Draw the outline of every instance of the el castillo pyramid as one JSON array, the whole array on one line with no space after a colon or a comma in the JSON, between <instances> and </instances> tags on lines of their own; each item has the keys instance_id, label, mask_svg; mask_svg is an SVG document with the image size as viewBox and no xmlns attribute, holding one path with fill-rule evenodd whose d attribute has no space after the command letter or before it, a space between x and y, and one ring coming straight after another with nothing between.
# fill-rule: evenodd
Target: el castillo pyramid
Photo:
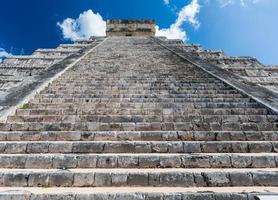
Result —
<instances>
[{"instance_id":1,"label":"el castillo pyramid","mask_svg":"<svg viewBox=\"0 0 278 200\"><path fill-rule=\"evenodd\" d=\"M11 56L0 63L0 200L149 200L253 200L278 199L278 67L264 65L252 57L231 57L220 51L205 50L199 45L188 45L179 40L172 40L162 37L155 37L155 22L150 20L108 20L107 25L107 36L77 41L73 44L62 44L54 49L39 49L29 56Z\"/></svg>"}]
</instances>

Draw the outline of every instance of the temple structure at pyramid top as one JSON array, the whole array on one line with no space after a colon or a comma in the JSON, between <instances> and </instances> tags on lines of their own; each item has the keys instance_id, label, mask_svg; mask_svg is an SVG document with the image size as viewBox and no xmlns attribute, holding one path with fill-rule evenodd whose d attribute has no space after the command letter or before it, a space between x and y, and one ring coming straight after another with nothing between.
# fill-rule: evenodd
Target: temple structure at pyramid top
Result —
<instances>
[{"instance_id":1,"label":"temple structure at pyramid top","mask_svg":"<svg viewBox=\"0 0 278 200\"><path fill-rule=\"evenodd\" d=\"M155 36L155 21L153 20L108 20L107 22L107 26L106 35L109 36Z\"/></svg>"},{"instance_id":2,"label":"temple structure at pyramid top","mask_svg":"<svg viewBox=\"0 0 278 200\"><path fill-rule=\"evenodd\" d=\"M222 51L205 50L200 45L186 44L181 40L155 36L155 22L148 20L108 20L107 25L107 36L90 38L76 41L72 44L62 44L52 49L38 49L30 56L10 56L0 64L0 200L44 200L48 199L75 200L101 199L128 200L251 200L277 199L278 187L278 67L266 66L253 57L235 57L227 55Z\"/></svg>"}]
</instances>

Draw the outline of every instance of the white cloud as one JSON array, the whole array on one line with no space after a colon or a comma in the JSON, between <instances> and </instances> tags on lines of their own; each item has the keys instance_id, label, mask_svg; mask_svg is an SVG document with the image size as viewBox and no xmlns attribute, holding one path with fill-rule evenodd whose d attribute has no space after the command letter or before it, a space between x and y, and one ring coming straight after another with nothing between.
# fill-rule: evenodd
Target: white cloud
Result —
<instances>
[{"instance_id":1,"label":"white cloud","mask_svg":"<svg viewBox=\"0 0 278 200\"><path fill-rule=\"evenodd\" d=\"M221 7L225 7L234 3L234 0L218 0L218 1L221 6Z\"/></svg>"},{"instance_id":2,"label":"white cloud","mask_svg":"<svg viewBox=\"0 0 278 200\"><path fill-rule=\"evenodd\" d=\"M186 30L185 32L182 28L182 25L186 22L190 23L190 24L196 28L197 28L201 25L200 24L197 18L197 15L200 11L200 6L198 2L198 0L192 0L191 3L183 7L179 13L178 12L178 16L174 24L173 24L168 28L160 29L159 26L156 26L156 35L159 36L165 36L169 39L181 39L184 41L188 40L187 39L187 37Z\"/></svg>"},{"instance_id":3,"label":"white cloud","mask_svg":"<svg viewBox=\"0 0 278 200\"><path fill-rule=\"evenodd\" d=\"M6 49L0 48L0 62L6 57L12 55L10 54L9 53L4 50Z\"/></svg>"},{"instance_id":4,"label":"white cloud","mask_svg":"<svg viewBox=\"0 0 278 200\"><path fill-rule=\"evenodd\" d=\"M163 0L164 4L167 5L170 3L170 0Z\"/></svg>"},{"instance_id":5,"label":"white cloud","mask_svg":"<svg viewBox=\"0 0 278 200\"><path fill-rule=\"evenodd\" d=\"M226 7L226 6L238 3L243 7L247 6L249 4L255 4L260 2L262 0L218 0L218 1L221 6L222 7Z\"/></svg>"},{"instance_id":6,"label":"white cloud","mask_svg":"<svg viewBox=\"0 0 278 200\"><path fill-rule=\"evenodd\" d=\"M80 39L87 39L92 36L104 36L106 35L105 30L106 32L106 23L103 19L101 15L98 13L94 13L91 9L80 14L78 18L76 19L68 18L66 19L62 22L58 22L57 24L60 28L63 34L63 38L71 40L74 41Z\"/></svg>"}]
</instances>

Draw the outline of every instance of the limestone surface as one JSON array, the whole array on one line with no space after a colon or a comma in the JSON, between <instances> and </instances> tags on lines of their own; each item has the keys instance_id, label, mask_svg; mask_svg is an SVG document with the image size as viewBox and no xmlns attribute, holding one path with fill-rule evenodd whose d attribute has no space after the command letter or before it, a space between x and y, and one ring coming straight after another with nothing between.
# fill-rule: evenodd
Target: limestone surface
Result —
<instances>
[{"instance_id":1,"label":"limestone surface","mask_svg":"<svg viewBox=\"0 0 278 200\"><path fill-rule=\"evenodd\" d=\"M18 107L13 115L9 115L6 121L0 124L0 199L26 199L30 200L55 199L71 199L75 200L98 199L120 199L199 200L203 199L220 200L254 200L259 196L278 194L278 135L277 114L270 108L251 96L200 67L172 50L177 48L188 56L195 54L204 61L214 62L214 59L228 61L223 52L210 52L202 51L199 45L185 45L181 41L150 37L111 37L79 41L72 45L62 45L53 50L39 49L30 57L9 58L0 65L0 71L6 66L10 68L3 77L16 78L25 78L19 72L19 65L26 74L38 70L37 79L46 68L64 66L79 60L54 79L25 103ZM5 82L2 87L7 94L26 80L22 80L9 85ZM242 62L257 64L254 60L247 58L234 58L233 61ZM46 62L34 65L33 61ZM23 68L22 61L29 63ZM231 63L230 68L234 69Z\"/></svg>"}]
</instances>

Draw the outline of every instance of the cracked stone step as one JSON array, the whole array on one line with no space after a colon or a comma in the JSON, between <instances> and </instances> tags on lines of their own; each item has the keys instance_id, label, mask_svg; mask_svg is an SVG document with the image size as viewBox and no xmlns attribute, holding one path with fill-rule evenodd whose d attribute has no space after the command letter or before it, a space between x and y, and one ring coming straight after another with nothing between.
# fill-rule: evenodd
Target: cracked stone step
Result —
<instances>
[{"instance_id":1,"label":"cracked stone step","mask_svg":"<svg viewBox=\"0 0 278 200\"><path fill-rule=\"evenodd\" d=\"M206 77L201 78L196 76L194 77L189 77L185 74L189 72L184 72L184 73L179 75L179 76L174 74L170 75L164 75L166 76L161 75L160 77L154 77L153 73L151 71L135 70L132 72L136 73L136 72L140 74L140 76L138 77L134 77L129 75L115 75L115 73L111 74L107 73L103 74L97 74L94 76L85 73L83 74L71 72L67 72L63 75L66 75L62 77L59 80L60 83L64 83L68 81L70 83L72 80L72 83L81 83L85 85L87 84L85 83L92 84L92 82L88 81L91 79L95 84L100 83L107 83L116 84L112 81L117 80L124 80L121 83L127 84L131 82L140 83L151 83L155 81L157 85L161 83L164 84L168 84L167 83L172 85L174 84L170 81L174 79L176 80L175 86L176 85L181 85L188 84L191 86L198 85L202 85L206 86L206 83L208 83L216 85L226 85L222 81L215 78L211 76L205 75ZM116 73L121 74L121 71L125 72L124 70L120 70ZM80 79L80 75L84 76L84 79ZM198 74L201 72L197 72ZM100 75L97 77L95 76ZM93 71L90 72L93 73ZM66 77L68 78L63 78Z\"/></svg>"},{"instance_id":2,"label":"cracked stone step","mask_svg":"<svg viewBox=\"0 0 278 200\"><path fill-rule=\"evenodd\" d=\"M110 95L107 95L107 93L96 93L89 94L84 92L83 94L65 94L47 94L36 96L36 99L41 101L45 100L58 99L63 99L67 100L69 98L77 99L80 98L80 99L87 98L105 98L109 97L114 98L155 98L153 97L160 98L243 98L245 97L241 94L191 94L187 93L187 94L183 93L167 94L154 93L154 92L150 93L136 94L130 92L126 93L121 93L118 91L113 92L115 93L108 93Z\"/></svg>"},{"instance_id":3,"label":"cracked stone step","mask_svg":"<svg viewBox=\"0 0 278 200\"><path fill-rule=\"evenodd\" d=\"M63 91L63 89L67 89L68 87L72 87L79 88L81 92L82 90L86 91L90 88L93 88L95 92L95 90L105 90L103 91L110 89L127 89L135 90L139 88L143 91L146 87L149 90L153 89L158 88L161 90L169 90L170 87L173 86L173 83L169 84L166 84L163 82L156 85L152 82L146 83L138 83L137 79L136 82L128 81L130 82L120 84L114 83L96 83L92 82L86 83L79 83L75 81L64 81L67 82L62 85L55 85L55 83L52 85L46 88L47 89L41 92L44 93L49 93L57 91L57 92L60 91L60 87ZM182 84L174 85L174 87L178 87L184 90L193 91L193 90L202 92L206 90L209 91L230 91L234 90L233 88L229 87L228 87L224 84L219 85L213 84L209 84L203 85L197 84L199 85Z\"/></svg>"},{"instance_id":4,"label":"cracked stone step","mask_svg":"<svg viewBox=\"0 0 278 200\"><path fill-rule=\"evenodd\" d=\"M45 132L41 131L0 131L0 141L67 141L132 141L197 141L278 141L278 132L272 131L144 131L140 132L136 131L73 131L49 131Z\"/></svg>"},{"instance_id":5,"label":"cracked stone step","mask_svg":"<svg viewBox=\"0 0 278 200\"><path fill-rule=\"evenodd\" d=\"M189 188L181 187L106 187L98 187L94 188L90 187L59 187L58 189L54 188L28 187L0 187L0 199L13 200L16 198L18 200L47 200L51 199L56 200L81 200L104 199L124 200L122 199L136 200L205 200L258 200L254 197L262 195L273 195L274 197L278 195L278 187L220 187L222 188L214 187L187 187Z\"/></svg>"},{"instance_id":6,"label":"cracked stone step","mask_svg":"<svg viewBox=\"0 0 278 200\"><path fill-rule=\"evenodd\" d=\"M221 115L219 114L226 115L265 115L269 114L268 110L264 108L259 108L255 109L251 108L231 108L227 109L219 108L206 108L196 109L184 108L164 109L163 108L157 109L149 109L145 108L141 109L121 109L109 108L103 109L105 108L100 108L96 110L88 110L84 108L80 108L73 109L60 109L62 108L54 109L17 109L15 116L34 115L90 115L103 115L101 114L109 115L107 114L114 115L149 115L162 114L166 112L173 112L177 115L187 115L195 113L201 115Z\"/></svg>"},{"instance_id":7,"label":"cracked stone step","mask_svg":"<svg viewBox=\"0 0 278 200\"><path fill-rule=\"evenodd\" d=\"M189 142L175 141L177 142L169 141L105 141L45 141L41 142L33 141L9 141L5 142L0 142L0 153L12 154L25 153L128 153L126 152L133 153L278 153L278 142L276 141L268 142L270 141L201 141Z\"/></svg>"},{"instance_id":8,"label":"cracked stone step","mask_svg":"<svg viewBox=\"0 0 278 200\"><path fill-rule=\"evenodd\" d=\"M240 124L238 120L235 121L231 119L231 121L224 122L220 118L218 123L212 120L217 120L217 118L211 118L211 121L198 118L196 121L180 122L176 122L162 123L158 122L148 123L132 123L128 122L124 123L114 123L86 122L25 122L18 122L0 123L0 130L3 131L78 131L142 131L208 131L206 130L215 131L274 131L278 130L278 122L241 122Z\"/></svg>"},{"instance_id":9,"label":"cracked stone step","mask_svg":"<svg viewBox=\"0 0 278 200\"><path fill-rule=\"evenodd\" d=\"M162 103L150 102L146 103L142 102L141 103L121 102L110 104L108 104L104 102L98 101L100 102L94 102L72 103L65 103L61 104L55 103L31 103L25 104L24 107L19 108L21 109L47 109L45 108L52 109L65 108L78 109L93 108L98 107L98 109L105 108L115 108L115 109L119 108L123 109L123 104L125 109L132 108L142 108L146 109L151 108L167 107L190 108L197 108L195 109L202 108L252 108L256 109L259 108L263 108L262 106L257 104L258 103L250 102L187 102L183 103L179 102L160 102Z\"/></svg>"},{"instance_id":10,"label":"cracked stone step","mask_svg":"<svg viewBox=\"0 0 278 200\"><path fill-rule=\"evenodd\" d=\"M138 86L138 88L127 87L124 89L125 88L120 88L112 87L111 89L97 90L97 93L113 93L118 92L122 94L123 93L136 92L141 93L143 92L147 94L148 93L164 93L166 92L170 94L180 93L183 94L216 94L214 95L223 94L238 94L240 93L236 90L194 90L182 89L178 88L175 90L169 90L169 88L162 89L161 87L157 88L153 88ZM80 87L76 87L72 86L71 88L66 88L62 87L55 89L51 88L53 89L45 90L36 95L36 97L40 97L44 95L63 95L68 94L81 95L85 95L84 93L87 89L88 92L88 88L83 90L85 91L83 92L81 91ZM96 91L92 91L92 93L96 93Z\"/></svg>"},{"instance_id":11,"label":"cracked stone step","mask_svg":"<svg viewBox=\"0 0 278 200\"><path fill-rule=\"evenodd\" d=\"M274 153L266 153L228 154L229 153L221 154L206 153L194 154L138 154L124 153L122 154L118 153L116 154L0 154L0 168L29 169L61 169L84 168L135 168L139 169L150 168L278 168L278 155Z\"/></svg>"},{"instance_id":12,"label":"cracked stone step","mask_svg":"<svg viewBox=\"0 0 278 200\"><path fill-rule=\"evenodd\" d=\"M47 99L32 99L31 98L30 103L61 103L59 104L66 103L86 103L98 101L110 103L113 102L122 102L120 103L127 102L139 103L158 102L178 102L182 103L195 102L220 102L218 103L225 102L232 102L230 103L239 102L245 102L243 103L252 102L253 101L249 98L236 98L238 97L230 98L219 98L215 97L205 98L188 98L184 97L176 98L143 98L145 97L139 98L126 98L128 97L123 98L119 97L120 98L113 97L115 98L111 98L107 96L106 97L100 98L63 98L65 99L59 98L55 99L51 98Z\"/></svg>"},{"instance_id":13,"label":"cracked stone step","mask_svg":"<svg viewBox=\"0 0 278 200\"><path fill-rule=\"evenodd\" d=\"M269 169L263 168L265 169L140 169L140 171L137 169L77 169L65 170L43 169L1 169L0 177L1 181L0 186L5 187L86 187L118 187L122 186L161 187L224 187L259 186L267 186L278 187L278 169Z\"/></svg>"},{"instance_id":14,"label":"cracked stone step","mask_svg":"<svg viewBox=\"0 0 278 200\"><path fill-rule=\"evenodd\" d=\"M263 123L269 123L278 122L278 115L215 115L202 115L198 114L178 115L172 110L166 110L160 115L110 115L112 114L104 115L47 115L49 114L41 115L25 115L21 116L17 115L11 116L8 117L7 122L11 123L12 122L18 123L19 122L65 122L63 123L72 122L76 123L79 122L87 122L110 123L155 123L153 122L166 123L187 122L200 123L200 121L204 123L212 123L214 122L219 124L232 123L246 123L250 122Z\"/></svg>"}]
</instances>

